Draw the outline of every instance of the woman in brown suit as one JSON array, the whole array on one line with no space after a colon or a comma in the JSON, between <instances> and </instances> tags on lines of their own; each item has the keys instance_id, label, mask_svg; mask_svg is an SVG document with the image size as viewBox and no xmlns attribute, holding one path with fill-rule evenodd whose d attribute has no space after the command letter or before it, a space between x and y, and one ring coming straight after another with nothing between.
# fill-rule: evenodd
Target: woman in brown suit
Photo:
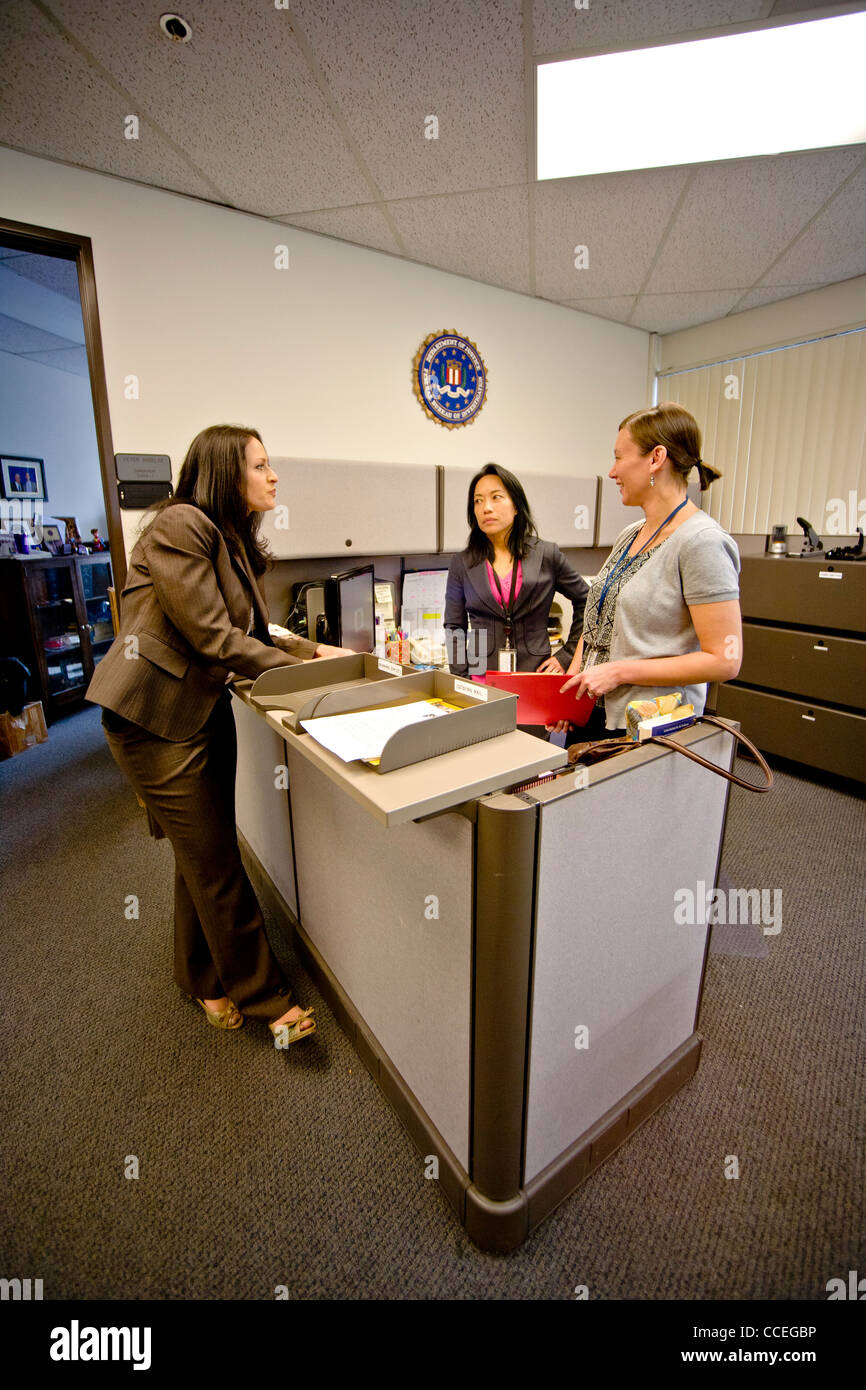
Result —
<instances>
[{"instance_id":1,"label":"woman in brown suit","mask_svg":"<svg viewBox=\"0 0 866 1390\"><path fill-rule=\"evenodd\" d=\"M240 858L235 823L236 734L227 683L235 676L254 678L270 668L340 651L292 636L276 647L268 632L268 613L259 580L268 565L268 551L258 536L261 513L274 508L277 480L257 430L219 424L201 431L188 449L173 497L158 506L155 517L132 551L127 583L121 597L120 631L96 670L86 697L103 707L103 724L111 752L175 852L175 980L183 991L202 1005L210 1022L220 1028L240 1028L245 1015L267 1021L279 1048L315 1032L312 1012L292 1002L291 989L269 947L260 909Z\"/></svg>"}]
</instances>

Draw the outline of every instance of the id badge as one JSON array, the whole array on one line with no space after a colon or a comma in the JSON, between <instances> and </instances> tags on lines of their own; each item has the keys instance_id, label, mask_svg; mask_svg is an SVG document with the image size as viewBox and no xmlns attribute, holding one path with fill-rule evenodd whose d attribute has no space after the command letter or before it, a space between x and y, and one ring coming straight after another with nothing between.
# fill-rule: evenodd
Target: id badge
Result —
<instances>
[{"instance_id":1,"label":"id badge","mask_svg":"<svg viewBox=\"0 0 866 1390\"><path fill-rule=\"evenodd\" d=\"M500 673L512 673L516 671L517 652L513 649L507 648L499 649L498 656L498 668Z\"/></svg>"}]
</instances>

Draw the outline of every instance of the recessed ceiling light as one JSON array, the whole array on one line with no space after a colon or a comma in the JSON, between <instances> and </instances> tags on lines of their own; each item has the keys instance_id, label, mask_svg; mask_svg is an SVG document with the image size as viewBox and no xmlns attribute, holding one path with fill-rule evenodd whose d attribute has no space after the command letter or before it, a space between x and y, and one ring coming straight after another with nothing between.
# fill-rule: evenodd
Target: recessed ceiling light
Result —
<instances>
[{"instance_id":1,"label":"recessed ceiling light","mask_svg":"<svg viewBox=\"0 0 866 1390\"><path fill-rule=\"evenodd\" d=\"M862 63L866 45L866 14L858 13L745 33L538 65L537 77L537 176L539 180L776 154L787 151L843 146L866 141L866 102Z\"/></svg>"},{"instance_id":2,"label":"recessed ceiling light","mask_svg":"<svg viewBox=\"0 0 866 1390\"><path fill-rule=\"evenodd\" d=\"M174 42L183 43L188 43L192 36L192 29L189 23L180 16L172 13L167 13L160 16L159 25L163 34Z\"/></svg>"}]
</instances>

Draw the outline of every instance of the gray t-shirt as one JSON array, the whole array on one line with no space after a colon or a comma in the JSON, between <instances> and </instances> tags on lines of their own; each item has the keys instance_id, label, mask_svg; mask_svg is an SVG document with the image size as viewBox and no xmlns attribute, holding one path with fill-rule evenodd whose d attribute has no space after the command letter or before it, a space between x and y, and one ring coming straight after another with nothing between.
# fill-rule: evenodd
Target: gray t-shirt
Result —
<instances>
[{"instance_id":1,"label":"gray t-shirt","mask_svg":"<svg viewBox=\"0 0 866 1390\"><path fill-rule=\"evenodd\" d=\"M661 545L653 549L642 564L623 584L617 601L609 656L610 660L672 657L701 650L687 606L739 599L739 553L735 542L714 519L699 510L686 519ZM619 686L604 696L607 729L622 728L626 725L625 706L633 699L655 699L667 689L683 689L683 704L692 703L696 713L703 713L707 690L706 684L682 686L671 683L670 687ZM631 542L643 523L632 523L619 534L608 559L593 584L587 603L587 612L597 601L605 578L613 564Z\"/></svg>"}]
</instances>

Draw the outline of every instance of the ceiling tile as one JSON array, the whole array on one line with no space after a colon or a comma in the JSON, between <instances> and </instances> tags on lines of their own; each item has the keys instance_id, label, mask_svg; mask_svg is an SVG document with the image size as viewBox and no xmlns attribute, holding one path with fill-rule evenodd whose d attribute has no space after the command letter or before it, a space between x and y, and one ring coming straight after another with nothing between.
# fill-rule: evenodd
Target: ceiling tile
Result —
<instances>
[{"instance_id":1,"label":"ceiling tile","mask_svg":"<svg viewBox=\"0 0 866 1390\"><path fill-rule=\"evenodd\" d=\"M866 161L862 168L816 218L795 243L762 278L761 284L770 286L809 282L824 284L837 282L866 273Z\"/></svg>"},{"instance_id":2,"label":"ceiling tile","mask_svg":"<svg viewBox=\"0 0 866 1390\"><path fill-rule=\"evenodd\" d=\"M406 201L390 204L391 214L409 256L422 262L502 287L526 292L530 290L528 196L527 188L512 188L437 198Z\"/></svg>"},{"instance_id":3,"label":"ceiling tile","mask_svg":"<svg viewBox=\"0 0 866 1390\"><path fill-rule=\"evenodd\" d=\"M267 4L215 5L204 0L185 0L178 10L191 26L193 37L189 44L171 43L158 29L159 6L135 7L122 0L84 3L80 0L50 0L52 11L82 45L133 96L136 113L154 122L213 186L209 198L266 215L369 201L373 191L361 172L297 44L286 12ZM95 132L104 142L108 131L123 147L120 124Z\"/></svg>"},{"instance_id":4,"label":"ceiling tile","mask_svg":"<svg viewBox=\"0 0 866 1390\"><path fill-rule=\"evenodd\" d=\"M43 352L31 352L19 355L47 366L84 378L89 376L86 348L81 347L63 350Z\"/></svg>"},{"instance_id":5,"label":"ceiling tile","mask_svg":"<svg viewBox=\"0 0 866 1390\"><path fill-rule=\"evenodd\" d=\"M547 54L687 36L773 14L804 11L800 0L587 0L586 10L567 0L532 0L533 34L524 33L524 0L458 0L439 8L408 0L292 0L281 10L270 0L185 0L179 10L194 28L190 45L171 44L157 29L160 6L129 5L129 0L0 0L0 45L5 59L0 101L0 144L208 200L389 252L609 318L665 331L866 272L866 179L858 176L836 193L859 151L812 152L710 166L629 172L545 183L528 190L526 46ZM140 140L123 139L124 116L141 119ZM425 117L438 117L438 140L425 139ZM588 267L574 266L574 247L588 247ZM72 299L71 288L39 281Z\"/></svg>"},{"instance_id":6,"label":"ceiling tile","mask_svg":"<svg viewBox=\"0 0 866 1390\"><path fill-rule=\"evenodd\" d=\"M561 301L563 305L586 313L624 324L629 321L629 317L635 302L635 295L618 297L593 299L566 300Z\"/></svg>"},{"instance_id":7,"label":"ceiling tile","mask_svg":"<svg viewBox=\"0 0 866 1390\"><path fill-rule=\"evenodd\" d=\"M20 276L62 295L76 304L80 304L77 270L76 263L66 259L39 254L25 254L12 255L3 259L3 267Z\"/></svg>"},{"instance_id":8,"label":"ceiling tile","mask_svg":"<svg viewBox=\"0 0 866 1390\"><path fill-rule=\"evenodd\" d=\"M723 317L728 313L741 294L740 289L718 292L641 295L629 321L631 325L651 332L668 333Z\"/></svg>"},{"instance_id":9,"label":"ceiling tile","mask_svg":"<svg viewBox=\"0 0 866 1390\"><path fill-rule=\"evenodd\" d=\"M527 175L524 85L524 51L521 0L479 4L476 0L450 0L443 6L420 4L415 0L381 0L365 5L353 0L293 0L292 11L320 66L332 96L380 190L389 199L525 182ZM425 120L432 115L438 119L438 139L425 138Z\"/></svg>"},{"instance_id":10,"label":"ceiling tile","mask_svg":"<svg viewBox=\"0 0 866 1390\"><path fill-rule=\"evenodd\" d=\"M767 11L765 0L587 0L586 8L577 9L571 0L533 0L533 27L534 49L537 54L549 54L592 47L630 45L655 38L663 43L667 37L761 18Z\"/></svg>"},{"instance_id":11,"label":"ceiling tile","mask_svg":"<svg viewBox=\"0 0 866 1390\"><path fill-rule=\"evenodd\" d=\"M645 289L649 293L708 290L751 286L861 161L862 149L850 148L694 166L685 197Z\"/></svg>"},{"instance_id":12,"label":"ceiling tile","mask_svg":"<svg viewBox=\"0 0 866 1390\"><path fill-rule=\"evenodd\" d=\"M536 262L536 291L541 297L559 300L607 297L638 292L650 268L660 240L687 179L687 170L661 169L539 183L535 194ZM577 245L587 247L588 267L579 269L575 265Z\"/></svg>"},{"instance_id":13,"label":"ceiling tile","mask_svg":"<svg viewBox=\"0 0 866 1390\"><path fill-rule=\"evenodd\" d=\"M79 346L62 337L20 320L0 313L0 350L17 354L57 348L66 348Z\"/></svg>"},{"instance_id":14,"label":"ceiling tile","mask_svg":"<svg viewBox=\"0 0 866 1390\"><path fill-rule=\"evenodd\" d=\"M295 214L277 220L299 228L314 230L359 245L401 254L402 249L395 238L381 206L372 204L362 206L332 209L326 211Z\"/></svg>"},{"instance_id":15,"label":"ceiling tile","mask_svg":"<svg viewBox=\"0 0 866 1390\"><path fill-rule=\"evenodd\" d=\"M219 192L188 164L157 132L142 121L139 140L124 139L124 119L129 114L143 115L143 111L130 110L129 101L27 0L10 0L0 8L0 49L3 53L3 82L0 91L0 142L35 155L125 177L171 190L213 200Z\"/></svg>"}]
</instances>

